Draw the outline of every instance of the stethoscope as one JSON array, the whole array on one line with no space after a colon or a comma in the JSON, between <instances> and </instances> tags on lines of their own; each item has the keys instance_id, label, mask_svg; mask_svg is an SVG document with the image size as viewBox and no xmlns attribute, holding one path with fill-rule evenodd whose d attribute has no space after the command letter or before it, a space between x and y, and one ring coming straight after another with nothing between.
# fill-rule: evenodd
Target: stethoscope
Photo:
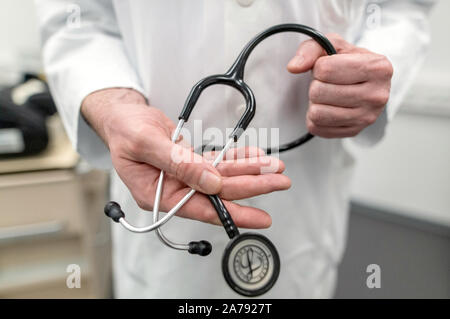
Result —
<instances>
[{"instance_id":1,"label":"stethoscope","mask_svg":"<svg viewBox=\"0 0 450 319\"><path fill-rule=\"evenodd\" d=\"M277 250L270 240L261 234L249 232L241 234L221 199L218 195L208 195L209 199L216 211L230 240L225 249L222 260L222 270L226 281L231 288L238 293L245 296L258 296L270 290L277 280L280 269L280 260ZM182 111L179 116L179 121L171 139L175 144L183 126L187 121L203 90L212 85L219 84L231 86L239 91L246 100L246 109L229 137L229 139L213 162L214 167L220 163L226 153L246 129L254 116L256 103L253 92L243 79L244 75L245 65L250 54L259 43L271 35L283 32L298 32L309 36L320 44L328 55L336 54L336 50L327 38L315 29L299 24L282 24L271 27L259 34L247 44L231 67L225 74L208 76L197 83L191 90ZM129 231L137 233L143 233L155 230L160 240L168 247L179 250L186 250L190 253L206 257L212 250L211 244L204 240L191 242L187 244L176 243L166 238L160 227L169 221L186 202L197 192L193 188L161 219L159 219L159 208L164 178L164 171L161 171L157 187L153 210L153 224L143 227L136 227L127 222L124 213L116 202L110 202L105 206L104 213L115 222L119 223ZM265 150L267 154L286 151L299 146L313 138L313 134L307 133L293 141L275 148L269 148Z\"/></svg>"}]
</instances>

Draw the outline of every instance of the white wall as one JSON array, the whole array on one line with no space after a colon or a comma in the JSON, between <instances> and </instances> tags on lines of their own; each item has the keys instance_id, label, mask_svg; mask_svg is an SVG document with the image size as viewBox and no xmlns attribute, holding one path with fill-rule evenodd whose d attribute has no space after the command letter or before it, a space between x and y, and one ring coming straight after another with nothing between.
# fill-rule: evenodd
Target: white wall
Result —
<instances>
[{"instance_id":1,"label":"white wall","mask_svg":"<svg viewBox=\"0 0 450 319\"><path fill-rule=\"evenodd\" d=\"M353 195L355 199L371 204L405 212L420 218L450 225L450 117L438 117L401 113L396 117L389 130L388 135L378 146L369 150L360 150L358 155L359 159L354 180Z\"/></svg>"},{"instance_id":2,"label":"white wall","mask_svg":"<svg viewBox=\"0 0 450 319\"><path fill-rule=\"evenodd\" d=\"M0 5L0 85L5 84L14 83L18 75L18 71L36 71L40 70L40 43L35 14L34 3L32 0L1 0ZM6 74L11 72L15 74Z\"/></svg>"},{"instance_id":3,"label":"white wall","mask_svg":"<svg viewBox=\"0 0 450 319\"><path fill-rule=\"evenodd\" d=\"M443 71L445 72L447 76L450 76L450 61L449 57L450 49L450 35L449 37L450 23L449 19L450 11L450 1L446 0L440 0L433 9L431 16L431 26L432 42L429 54L423 68L425 76L435 76ZM449 85L448 81L446 85Z\"/></svg>"},{"instance_id":4,"label":"white wall","mask_svg":"<svg viewBox=\"0 0 450 319\"><path fill-rule=\"evenodd\" d=\"M450 1L441 0L433 10L431 20L433 40L429 55L401 110L390 126L386 138L372 150L358 150L358 163L353 190L354 198L367 203L386 207L390 209L399 210L411 215L433 221L450 225L450 59L449 22Z\"/></svg>"}]
</instances>

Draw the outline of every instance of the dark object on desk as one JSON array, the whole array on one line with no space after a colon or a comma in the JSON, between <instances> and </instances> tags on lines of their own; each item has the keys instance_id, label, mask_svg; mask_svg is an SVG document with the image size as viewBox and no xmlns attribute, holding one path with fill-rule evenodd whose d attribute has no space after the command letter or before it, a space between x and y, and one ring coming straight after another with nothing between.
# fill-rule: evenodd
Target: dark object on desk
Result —
<instances>
[{"instance_id":1,"label":"dark object on desk","mask_svg":"<svg viewBox=\"0 0 450 319\"><path fill-rule=\"evenodd\" d=\"M15 86L4 89L0 91L0 158L20 157L39 153L46 149L49 141L48 133L46 123L46 118L56 113L56 108L47 86L42 80L33 75L25 75L23 82Z\"/></svg>"}]
</instances>

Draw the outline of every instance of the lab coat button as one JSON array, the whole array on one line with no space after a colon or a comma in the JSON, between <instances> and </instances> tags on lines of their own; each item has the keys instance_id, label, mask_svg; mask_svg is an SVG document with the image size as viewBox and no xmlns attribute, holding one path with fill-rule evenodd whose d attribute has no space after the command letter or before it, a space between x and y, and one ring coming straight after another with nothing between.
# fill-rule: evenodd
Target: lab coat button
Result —
<instances>
[{"instance_id":1,"label":"lab coat button","mask_svg":"<svg viewBox=\"0 0 450 319\"><path fill-rule=\"evenodd\" d=\"M237 2L238 2L240 6L245 7L247 7L251 5L254 1L255 0L237 0Z\"/></svg>"}]
</instances>

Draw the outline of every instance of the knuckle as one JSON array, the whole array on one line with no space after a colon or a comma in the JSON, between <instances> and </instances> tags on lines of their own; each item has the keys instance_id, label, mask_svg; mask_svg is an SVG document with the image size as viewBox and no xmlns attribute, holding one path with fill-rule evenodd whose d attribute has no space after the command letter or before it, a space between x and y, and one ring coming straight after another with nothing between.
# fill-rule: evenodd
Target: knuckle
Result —
<instances>
[{"instance_id":1,"label":"knuckle","mask_svg":"<svg viewBox=\"0 0 450 319\"><path fill-rule=\"evenodd\" d=\"M326 57L322 58L319 58L316 62L315 66L314 67L314 75L317 79L321 80L325 80L329 79L333 71L333 68L330 62L330 61L331 60Z\"/></svg>"},{"instance_id":2,"label":"knuckle","mask_svg":"<svg viewBox=\"0 0 450 319\"><path fill-rule=\"evenodd\" d=\"M128 147L129 147L129 151L132 152L130 153L137 157L138 155L142 153L142 150L144 150L146 141L145 140L142 136L136 136L130 143Z\"/></svg>"},{"instance_id":3,"label":"knuckle","mask_svg":"<svg viewBox=\"0 0 450 319\"><path fill-rule=\"evenodd\" d=\"M389 100L390 95L388 91L384 90L380 93L380 105L384 105L383 106L387 104Z\"/></svg>"},{"instance_id":4,"label":"knuckle","mask_svg":"<svg viewBox=\"0 0 450 319\"><path fill-rule=\"evenodd\" d=\"M143 134L139 134L141 135L136 136L135 141L135 143L134 143L136 147L137 147L141 150L145 147L147 139L145 138Z\"/></svg>"},{"instance_id":5,"label":"knuckle","mask_svg":"<svg viewBox=\"0 0 450 319\"><path fill-rule=\"evenodd\" d=\"M327 33L327 38L328 38L333 42L337 43L338 44L342 42L343 40L344 42L344 40L340 34L333 32L329 33Z\"/></svg>"},{"instance_id":6,"label":"knuckle","mask_svg":"<svg viewBox=\"0 0 450 319\"><path fill-rule=\"evenodd\" d=\"M310 85L309 92L309 97L312 102L317 102L320 96L321 92L321 85L319 81L315 80L313 80Z\"/></svg>"},{"instance_id":7,"label":"knuckle","mask_svg":"<svg viewBox=\"0 0 450 319\"><path fill-rule=\"evenodd\" d=\"M353 127L346 130L339 133L338 133L337 137L343 138L347 138L354 137L359 133L360 129L358 128Z\"/></svg>"},{"instance_id":8,"label":"knuckle","mask_svg":"<svg viewBox=\"0 0 450 319\"><path fill-rule=\"evenodd\" d=\"M371 71L375 74L381 78L386 79L390 79L393 75L393 67L391 62L385 56L381 55L376 55L374 61L371 66Z\"/></svg>"},{"instance_id":9,"label":"knuckle","mask_svg":"<svg viewBox=\"0 0 450 319\"><path fill-rule=\"evenodd\" d=\"M310 120L314 123L321 123L322 119L323 121L323 117L322 113L318 107L314 105L311 105L309 112L309 116Z\"/></svg>"},{"instance_id":10,"label":"knuckle","mask_svg":"<svg viewBox=\"0 0 450 319\"><path fill-rule=\"evenodd\" d=\"M307 128L310 133L314 135L319 135L319 130L315 124L310 121L308 121L307 124Z\"/></svg>"},{"instance_id":11,"label":"knuckle","mask_svg":"<svg viewBox=\"0 0 450 319\"><path fill-rule=\"evenodd\" d=\"M367 123L370 125L375 123L377 120L377 116L374 114L370 114L372 115L369 115L367 119Z\"/></svg>"},{"instance_id":12,"label":"knuckle","mask_svg":"<svg viewBox=\"0 0 450 319\"><path fill-rule=\"evenodd\" d=\"M354 136L358 135L359 131L359 129L353 129L355 130L351 130L348 135L348 137L356 137Z\"/></svg>"},{"instance_id":13,"label":"knuckle","mask_svg":"<svg viewBox=\"0 0 450 319\"><path fill-rule=\"evenodd\" d=\"M327 33L327 37L332 43L336 48L339 51L341 51L347 48L349 45L346 41L340 34L336 33Z\"/></svg>"},{"instance_id":14,"label":"knuckle","mask_svg":"<svg viewBox=\"0 0 450 319\"><path fill-rule=\"evenodd\" d=\"M138 207L144 210L151 210L151 208L148 204L146 200L145 200L140 196L135 196L135 200Z\"/></svg>"},{"instance_id":15,"label":"knuckle","mask_svg":"<svg viewBox=\"0 0 450 319\"><path fill-rule=\"evenodd\" d=\"M145 131L144 127L137 125L135 126L130 127L131 133L132 138L128 144L128 148L131 153L135 155L140 154L145 147L147 140L143 137L146 136L144 131Z\"/></svg>"},{"instance_id":16,"label":"knuckle","mask_svg":"<svg viewBox=\"0 0 450 319\"><path fill-rule=\"evenodd\" d=\"M377 118L378 117L374 114L368 114L364 116L361 122L363 123L360 123L364 126L368 126L374 124L376 122Z\"/></svg>"},{"instance_id":17,"label":"knuckle","mask_svg":"<svg viewBox=\"0 0 450 319\"><path fill-rule=\"evenodd\" d=\"M384 90L380 90L373 92L375 93L371 95L369 101L370 102L376 105L380 105L382 106L386 105L389 99L389 92L390 91L382 89Z\"/></svg>"},{"instance_id":18,"label":"knuckle","mask_svg":"<svg viewBox=\"0 0 450 319\"><path fill-rule=\"evenodd\" d=\"M385 67L386 69L386 77L390 79L390 77L391 79L394 73L394 69L392 64L386 57L385 61L386 65Z\"/></svg>"},{"instance_id":19,"label":"knuckle","mask_svg":"<svg viewBox=\"0 0 450 319\"><path fill-rule=\"evenodd\" d=\"M200 212L200 217L199 215L201 221L208 223L214 223L215 220L217 215L212 213L213 212L209 209L205 209Z\"/></svg>"},{"instance_id":20,"label":"knuckle","mask_svg":"<svg viewBox=\"0 0 450 319\"><path fill-rule=\"evenodd\" d=\"M174 163L172 164L176 166L175 167L173 171L175 172L175 177L179 180L183 181L185 179L186 175L187 167L187 163L183 162L178 163Z\"/></svg>"},{"instance_id":21,"label":"knuckle","mask_svg":"<svg viewBox=\"0 0 450 319\"><path fill-rule=\"evenodd\" d=\"M144 135L146 130L146 125L143 125L142 123L138 123L129 127L131 135L132 136L136 137L140 137Z\"/></svg>"}]
</instances>

